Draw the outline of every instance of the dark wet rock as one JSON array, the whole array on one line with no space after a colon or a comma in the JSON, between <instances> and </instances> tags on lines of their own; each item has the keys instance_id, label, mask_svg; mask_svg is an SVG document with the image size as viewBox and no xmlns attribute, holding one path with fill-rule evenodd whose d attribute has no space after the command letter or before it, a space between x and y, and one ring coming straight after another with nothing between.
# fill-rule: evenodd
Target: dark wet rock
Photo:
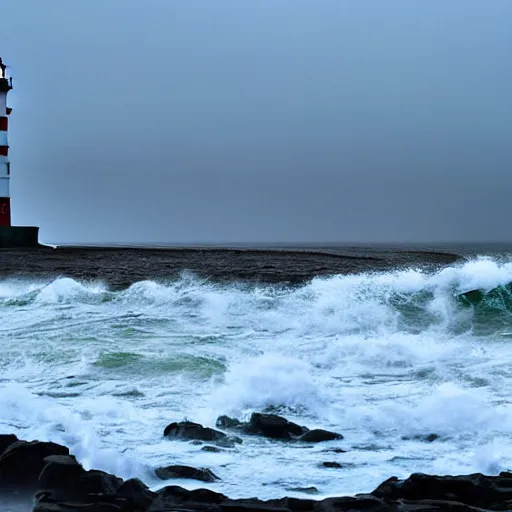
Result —
<instances>
[{"instance_id":1,"label":"dark wet rock","mask_svg":"<svg viewBox=\"0 0 512 512\"><path fill-rule=\"evenodd\" d=\"M328 468L341 468L343 467L342 464L336 462L330 461L326 461L321 464L321 466Z\"/></svg>"},{"instance_id":2,"label":"dark wet rock","mask_svg":"<svg viewBox=\"0 0 512 512\"><path fill-rule=\"evenodd\" d=\"M228 498L224 495L208 489L196 489L191 491L190 490L190 495L189 499L192 501L202 503L220 503Z\"/></svg>"},{"instance_id":3,"label":"dark wet rock","mask_svg":"<svg viewBox=\"0 0 512 512\"><path fill-rule=\"evenodd\" d=\"M144 511L148 508L154 500L157 494L149 489L143 482L138 479L129 479L122 483L122 485L118 488L117 493L118 496L128 499L132 503L138 504Z\"/></svg>"},{"instance_id":4,"label":"dark wet rock","mask_svg":"<svg viewBox=\"0 0 512 512\"><path fill-rule=\"evenodd\" d=\"M315 510L319 512L330 512L349 511L353 512L357 511L378 512L388 512L396 509L385 503L385 501L374 496L361 494L354 497L338 497L328 498L318 502L318 506Z\"/></svg>"},{"instance_id":5,"label":"dark wet rock","mask_svg":"<svg viewBox=\"0 0 512 512\"><path fill-rule=\"evenodd\" d=\"M219 504L220 510L223 512L290 512L290 509L282 504L277 500L271 500L266 502L256 499L241 499L237 500L227 500Z\"/></svg>"},{"instance_id":6,"label":"dark wet rock","mask_svg":"<svg viewBox=\"0 0 512 512\"><path fill-rule=\"evenodd\" d=\"M0 512L7 510L5 506L18 506L18 510L38 512L279 512L481 512L512 510L512 472L504 471L498 476L487 476L480 474L457 476L442 476L415 474L403 480L392 477L381 484L370 494L362 494L349 497L335 497L317 501L312 499L284 498L264 501L257 499L229 499L225 495L206 489L188 490L178 486L169 486L153 493L141 480L133 479L124 481L114 475L95 470L86 471L64 447L50 443L16 441L9 446L0 457L0 481L4 489L12 485L22 490L20 494L3 494L0 498ZM39 471L34 495L23 492L34 485L34 476L39 468L43 468ZM296 488L287 489L296 492L316 492L314 487ZM345 464L326 462L327 467L345 467Z\"/></svg>"},{"instance_id":7,"label":"dark wet rock","mask_svg":"<svg viewBox=\"0 0 512 512\"><path fill-rule=\"evenodd\" d=\"M234 448L237 444L241 444L243 442L241 438L234 436L228 436L230 437L226 438L220 440L216 442L217 445L224 448Z\"/></svg>"},{"instance_id":8,"label":"dark wet rock","mask_svg":"<svg viewBox=\"0 0 512 512\"><path fill-rule=\"evenodd\" d=\"M244 427L244 423L234 418L231 418L225 415L222 415L217 418L216 425L218 428L229 429L235 429L239 428L240 429Z\"/></svg>"},{"instance_id":9,"label":"dark wet rock","mask_svg":"<svg viewBox=\"0 0 512 512\"><path fill-rule=\"evenodd\" d=\"M147 512L195 511L215 511L220 512L218 504L228 499L225 495L206 489L198 489L191 491L178 486L167 486L159 491L152 504L147 510Z\"/></svg>"},{"instance_id":10,"label":"dark wet rock","mask_svg":"<svg viewBox=\"0 0 512 512\"><path fill-rule=\"evenodd\" d=\"M469 475L461 477L439 477L427 475L412 475L408 480L389 479L370 495L361 494L351 497L335 497L317 501L310 499L286 498L264 501L256 499L242 499L232 500L221 494L205 489L188 490L178 486L169 486L153 494L144 484L136 480L124 482L116 491L103 494L88 495L82 503L59 501L44 493L39 494L34 512L75 512L79 510L94 512L279 512L439 512L447 511L456 512L481 512L493 510L510 510L512 489L509 485L511 480L509 472L497 477L486 477L482 475Z\"/></svg>"},{"instance_id":11,"label":"dark wet rock","mask_svg":"<svg viewBox=\"0 0 512 512\"><path fill-rule=\"evenodd\" d=\"M215 441L227 438L228 436L224 433L208 427L204 427L200 424L188 421L184 421L182 422L175 422L168 425L165 429L163 436L171 438L176 438L190 440L211 441Z\"/></svg>"},{"instance_id":12,"label":"dark wet rock","mask_svg":"<svg viewBox=\"0 0 512 512\"><path fill-rule=\"evenodd\" d=\"M251 416L249 422L240 422L239 420L225 416L221 416L217 419L216 426L220 428L238 430L246 434L253 435L260 435L267 438L291 441L301 441L313 443L334 440L343 439L343 435L321 429L316 429L310 430L306 427L292 422L281 416L275 414L259 413L254 412Z\"/></svg>"},{"instance_id":13,"label":"dark wet rock","mask_svg":"<svg viewBox=\"0 0 512 512\"><path fill-rule=\"evenodd\" d=\"M9 446L0 456L0 489L8 489L27 490L36 489L39 484L38 477L46 464L45 458L52 455L69 455L69 450L65 447L54 443L34 441L30 442L22 441L17 441Z\"/></svg>"},{"instance_id":14,"label":"dark wet rock","mask_svg":"<svg viewBox=\"0 0 512 512\"><path fill-rule=\"evenodd\" d=\"M129 495L131 494L124 495L111 490L104 493L86 493L65 499L59 498L55 491L39 491L35 496L35 504L33 512L75 512L79 511L102 512L145 512L152 501L153 497L149 500L145 500L138 494ZM115 475L110 475L111 479L105 479L115 481L116 479ZM80 488L80 483L76 481L75 485Z\"/></svg>"},{"instance_id":15,"label":"dark wet rock","mask_svg":"<svg viewBox=\"0 0 512 512\"><path fill-rule=\"evenodd\" d=\"M73 504L65 503L49 502L44 500L40 501L38 500L35 504L31 512L77 512L77 507ZM86 512L96 512L96 505L87 505L83 504L79 510ZM119 512L119 509L109 509L111 510L106 512Z\"/></svg>"},{"instance_id":16,"label":"dark wet rock","mask_svg":"<svg viewBox=\"0 0 512 512\"><path fill-rule=\"evenodd\" d=\"M231 437L224 433L214 429L189 421L184 421L182 422L175 422L168 425L164 431L164 436L170 439L193 440L199 441L214 442L228 446L232 446L236 443L240 443L242 442L239 438Z\"/></svg>"},{"instance_id":17,"label":"dark wet rock","mask_svg":"<svg viewBox=\"0 0 512 512\"><path fill-rule=\"evenodd\" d=\"M53 498L64 500L82 499L84 494L80 484L80 479L86 472L82 466L77 462L74 456L68 455L53 455L44 458L45 464L39 476L39 487L45 490L51 490Z\"/></svg>"},{"instance_id":18,"label":"dark wet rock","mask_svg":"<svg viewBox=\"0 0 512 512\"><path fill-rule=\"evenodd\" d=\"M223 452L224 450L216 446L206 445L201 448L201 451L216 453Z\"/></svg>"},{"instance_id":19,"label":"dark wet rock","mask_svg":"<svg viewBox=\"0 0 512 512\"><path fill-rule=\"evenodd\" d=\"M402 436L403 441L404 440L414 440L428 442L430 443L440 439L440 435L435 433L431 433L429 434L422 434L411 436Z\"/></svg>"},{"instance_id":20,"label":"dark wet rock","mask_svg":"<svg viewBox=\"0 0 512 512\"><path fill-rule=\"evenodd\" d=\"M393 507L387 509L399 512L489 512L489 509L484 509L468 505L454 501L444 500L400 500L400 502Z\"/></svg>"},{"instance_id":21,"label":"dark wet rock","mask_svg":"<svg viewBox=\"0 0 512 512\"><path fill-rule=\"evenodd\" d=\"M314 429L308 431L302 435L299 439L300 441L317 443L318 442L329 441L334 440L343 439L343 435L321 429Z\"/></svg>"},{"instance_id":22,"label":"dark wet rock","mask_svg":"<svg viewBox=\"0 0 512 512\"><path fill-rule=\"evenodd\" d=\"M316 501L312 499L298 498L294 498L286 497L278 500L279 505L283 506L292 511L303 512L308 512L316 510L317 505L322 502ZM270 501L274 504L275 499Z\"/></svg>"},{"instance_id":23,"label":"dark wet rock","mask_svg":"<svg viewBox=\"0 0 512 512\"><path fill-rule=\"evenodd\" d=\"M102 501L93 501L85 503L65 502L38 501L32 510L35 512L146 512L146 509L141 508L138 504L130 503L123 499L105 496Z\"/></svg>"},{"instance_id":24,"label":"dark wet rock","mask_svg":"<svg viewBox=\"0 0 512 512\"><path fill-rule=\"evenodd\" d=\"M286 490L294 492L299 492L307 494L318 494L318 492L319 492L317 488L313 486L309 486L311 487L290 487L286 488Z\"/></svg>"},{"instance_id":25,"label":"dark wet rock","mask_svg":"<svg viewBox=\"0 0 512 512\"><path fill-rule=\"evenodd\" d=\"M122 479L103 471L97 470L89 470L84 473L80 480L80 482L86 494L104 494L115 493L123 483Z\"/></svg>"},{"instance_id":26,"label":"dark wet rock","mask_svg":"<svg viewBox=\"0 0 512 512\"><path fill-rule=\"evenodd\" d=\"M0 437L0 455L11 445L18 441L18 437L12 434L1 434Z\"/></svg>"},{"instance_id":27,"label":"dark wet rock","mask_svg":"<svg viewBox=\"0 0 512 512\"><path fill-rule=\"evenodd\" d=\"M65 502L55 503L44 501L38 501L33 509L33 512L146 512L142 509L138 508L133 508L131 504L102 502L80 503Z\"/></svg>"},{"instance_id":28,"label":"dark wet rock","mask_svg":"<svg viewBox=\"0 0 512 512\"><path fill-rule=\"evenodd\" d=\"M106 472L95 470L86 471L76 460L73 456L56 455L45 458L45 465L39 476L39 487L44 490L38 493L37 503L42 507L57 502L84 503L92 503L96 504L116 502L116 506L120 506L129 501L124 497L116 494L123 483L123 480Z\"/></svg>"},{"instance_id":29,"label":"dark wet rock","mask_svg":"<svg viewBox=\"0 0 512 512\"><path fill-rule=\"evenodd\" d=\"M494 507L499 503L512 502L512 480L507 477L492 477L476 474L461 476L437 476L417 473L411 475L407 480L398 480L395 476L384 482L370 494L388 500L435 500L454 501L480 508Z\"/></svg>"},{"instance_id":30,"label":"dark wet rock","mask_svg":"<svg viewBox=\"0 0 512 512\"><path fill-rule=\"evenodd\" d=\"M296 439L300 436L308 432L308 429L289 421L283 417L273 414L253 413L250 418L249 422L240 422L239 420L225 416L220 416L216 422L216 426L221 428L238 430L246 434L253 435L260 435L264 437L275 439L286 440Z\"/></svg>"},{"instance_id":31,"label":"dark wet rock","mask_svg":"<svg viewBox=\"0 0 512 512\"><path fill-rule=\"evenodd\" d=\"M347 450L346 450L336 447L332 448L330 448L323 450L322 451L322 452L327 453L347 453Z\"/></svg>"},{"instance_id":32,"label":"dark wet rock","mask_svg":"<svg viewBox=\"0 0 512 512\"><path fill-rule=\"evenodd\" d=\"M212 482L220 480L209 468L196 468L184 465L171 465L171 466L159 468L155 470L155 473L160 479L165 480L175 478L181 478L192 479L207 482Z\"/></svg>"},{"instance_id":33,"label":"dark wet rock","mask_svg":"<svg viewBox=\"0 0 512 512\"><path fill-rule=\"evenodd\" d=\"M273 414L253 413L248 424L244 426L244 432L254 434L274 439L278 439L287 440L294 439L306 433L309 429L289 421L283 417Z\"/></svg>"}]
</instances>

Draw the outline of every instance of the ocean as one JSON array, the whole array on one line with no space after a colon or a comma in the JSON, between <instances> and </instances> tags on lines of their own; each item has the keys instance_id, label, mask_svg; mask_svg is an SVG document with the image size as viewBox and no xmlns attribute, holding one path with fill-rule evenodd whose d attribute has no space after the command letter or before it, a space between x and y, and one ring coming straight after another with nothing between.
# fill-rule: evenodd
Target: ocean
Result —
<instances>
[{"instance_id":1,"label":"ocean","mask_svg":"<svg viewBox=\"0 0 512 512\"><path fill-rule=\"evenodd\" d=\"M493 475L512 467L512 249L478 246L453 248L284 248L260 251L245 249L145 249L69 248L35 251L0 251L0 433L15 433L22 439L50 440L68 446L85 467L105 470L126 478L136 476L155 489L172 484L189 488L206 487L233 497L305 497L305 487L317 497L370 492L389 476L408 477L411 473L460 474L479 472ZM242 434L243 443L216 453L204 451L198 443L166 440L162 433L167 424L186 419L214 428L217 417L224 414L243 420L255 412L273 412L310 428L322 428L341 433L345 439L315 444L283 442ZM159 481L152 470L174 463L210 468L221 480L212 484L186 480ZM324 467L323 462L337 462L339 467Z\"/></svg>"}]
</instances>

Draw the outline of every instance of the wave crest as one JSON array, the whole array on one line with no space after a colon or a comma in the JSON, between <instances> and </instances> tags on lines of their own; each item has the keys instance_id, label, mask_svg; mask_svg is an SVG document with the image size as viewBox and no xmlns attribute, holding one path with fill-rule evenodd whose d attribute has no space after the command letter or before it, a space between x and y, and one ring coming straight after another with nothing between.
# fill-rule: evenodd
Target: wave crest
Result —
<instances>
[{"instance_id":1,"label":"wave crest","mask_svg":"<svg viewBox=\"0 0 512 512\"><path fill-rule=\"evenodd\" d=\"M381 273L370 273L316 278L301 287L291 287L266 285L216 284L187 274L177 280L166 282L141 281L123 291L111 292L103 282L81 282L68 278L61 278L49 283L40 283L27 281L0 281L0 306L24 306L32 304L42 307L63 304L74 306L89 304L108 314L115 309L117 315L121 309L141 312L145 318L171 319L175 321L213 330L240 329L253 332L294 333L301 337L318 335L329 336L361 334L371 336L402 332L417 333L433 329L457 334L477 327L481 329L491 314L493 327L506 325L512 305L512 262L499 263L488 258L481 258L461 265L449 267L433 273L412 269Z\"/></svg>"}]
</instances>

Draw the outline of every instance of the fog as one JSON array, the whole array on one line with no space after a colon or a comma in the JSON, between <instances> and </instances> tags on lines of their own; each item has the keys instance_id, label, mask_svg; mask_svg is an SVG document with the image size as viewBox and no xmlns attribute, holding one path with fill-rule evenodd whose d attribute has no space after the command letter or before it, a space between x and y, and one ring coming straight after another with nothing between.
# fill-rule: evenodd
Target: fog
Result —
<instances>
[{"instance_id":1,"label":"fog","mask_svg":"<svg viewBox=\"0 0 512 512\"><path fill-rule=\"evenodd\" d=\"M284 0L169 0L77 1L64 0L0 0L0 54L14 79L14 89L9 95L13 223L40 226L42 241L57 243L370 243L510 240L512 173L512 29L512 2L457 0L402 1Z\"/></svg>"}]
</instances>

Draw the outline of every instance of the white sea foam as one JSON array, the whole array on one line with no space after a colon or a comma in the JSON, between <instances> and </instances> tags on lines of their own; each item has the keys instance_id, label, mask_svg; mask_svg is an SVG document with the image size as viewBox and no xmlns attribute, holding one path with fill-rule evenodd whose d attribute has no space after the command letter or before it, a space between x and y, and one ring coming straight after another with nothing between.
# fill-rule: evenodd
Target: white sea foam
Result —
<instances>
[{"instance_id":1,"label":"white sea foam","mask_svg":"<svg viewBox=\"0 0 512 512\"><path fill-rule=\"evenodd\" d=\"M499 334L512 330L512 316L503 303L490 315L462 304L457 294L476 289L487 291L512 282L512 264L482 258L432 273L409 269L392 272L317 278L300 287L229 284L217 284L188 275L172 282L138 282L123 291L111 292L102 282L80 282L66 278L53 281L0 280L0 339L3 349L0 359L0 424L5 432L13 431L23 438L48 439L68 445L84 465L148 480L146 468L174 462L210 466L223 480L211 487L235 496L273 497L290 493L286 487L316 485L322 494L368 491L393 473L401 477L418 470L445 473L484 471L493 473L512 466L512 410L508 402L512 389L512 345ZM233 452L207 454L194 444L170 442L161 437L167 423L187 418L213 426L218 415L229 414L244 420L254 410L274 410L301 424L332 429L345 434L345 440L307 448L249 438ZM327 459L353 464L335 474L319 465ZM347 454L321 451L330 446L346 448ZM430 443L423 439L431 433L440 437Z\"/></svg>"},{"instance_id":2,"label":"white sea foam","mask_svg":"<svg viewBox=\"0 0 512 512\"><path fill-rule=\"evenodd\" d=\"M112 472L126 478L139 475L145 470L143 464L135 459L123 456L117 449L113 449L101 441L101 430L115 426L113 419L127 421L136 413L125 404L114 404L111 399L104 400L96 398L81 403L80 410L62 405L55 399L35 395L22 385L16 384L7 384L0 387L0 424L3 430L15 433L21 439L59 442L69 447L86 469L97 468Z\"/></svg>"},{"instance_id":3,"label":"white sea foam","mask_svg":"<svg viewBox=\"0 0 512 512\"><path fill-rule=\"evenodd\" d=\"M273 353L267 353L232 365L223 384L212 396L213 409L238 416L244 416L255 410L273 409L319 411L327 407L326 399L319 388L319 384L312 375L312 369L308 363L300 359Z\"/></svg>"}]
</instances>

